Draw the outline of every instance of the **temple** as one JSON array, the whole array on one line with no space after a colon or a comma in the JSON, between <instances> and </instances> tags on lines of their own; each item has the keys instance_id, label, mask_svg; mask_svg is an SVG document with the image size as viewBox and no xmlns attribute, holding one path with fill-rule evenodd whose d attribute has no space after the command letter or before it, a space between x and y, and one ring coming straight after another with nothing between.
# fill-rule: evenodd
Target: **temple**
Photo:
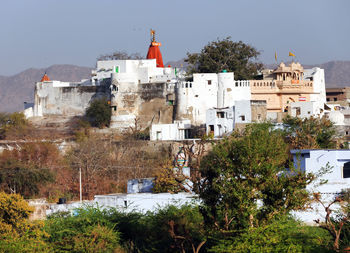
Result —
<instances>
[{"instance_id":1,"label":"temple","mask_svg":"<svg viewBox=\"0 0 350 253\"><path fill-rule=\"evenodd\" d=\"M35 84L34 107L25 109L26 117L38 117L54 115L61 115L65 117L84 115L86 109L93 100L103 97L108 98L112 113L110 127L122 132L127 131L136 125L141 129L150 129L151 139L158 140L185 139L205 133L214 133L214 137L221 137L230 133L236 128L242 127L246 124L268 120L274 122L280 122L287 114L300 117L321 116L330 108L325 106L326 100L324 70L319 68L304 69L300 63L292 62L287 66L282 62L274 69L266 69L261 72L261 78L257 80L235 80L234 72L228 72L224 70L220 73L194 73L190 79L184 70L170 67L164 67L162 55L159 48L161 44L155 40L155 31L151 29L151 40L146 59L110 60L97 61L96 67L91 74L91 78L80 82L64 82L52 80L45 74L41 80Z\"/></svg>"},{"instance_id":2,"label":"temple","mask_svg":"<svg viewBox=\"0 0 350 253\"><path fill-rule=\"evenodd\" d=\"M161 43L160 42L156 42L155 37L155 31L153 30L151 30L151 43L148 50L147 57L145 58L150 59L156 59L156 66L159 67L164 67L162 56L161 51L160 53L160 49Z\"/></svg>"}]
</instances>

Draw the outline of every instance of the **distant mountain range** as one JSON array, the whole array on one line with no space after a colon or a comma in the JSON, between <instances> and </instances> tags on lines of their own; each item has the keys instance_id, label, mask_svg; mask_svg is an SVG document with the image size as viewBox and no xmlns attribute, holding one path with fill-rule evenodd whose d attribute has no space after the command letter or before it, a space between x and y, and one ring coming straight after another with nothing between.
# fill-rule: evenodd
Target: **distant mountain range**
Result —
<instances>
[{"instance_id":1,"label":"distant mountain range","mask_svg":"<svg viewBox=\"0 0 350 253\"><path fill-rule=\"evenodd\" d=\"M45 72L52 80L69 81L79 81L82 79L86 79L90 78L92 68L72 65L53 65L45 69L35 69L31 68L13 76L0 76L0 112L11 112L23 110L23 102L33 102L34 98L34 84L41 79ZM307 68L311 68L316 66L325 69L326 87L341 87L350 86L350 61L332 61L325 63L316 65L308 65L303 67ZM180 60L166 63L166 66L170 65L174 67L186 67L187 63L182 59ZM266 65L266 67L270 67L274 65Z\"/></svg>"}]
</instances>

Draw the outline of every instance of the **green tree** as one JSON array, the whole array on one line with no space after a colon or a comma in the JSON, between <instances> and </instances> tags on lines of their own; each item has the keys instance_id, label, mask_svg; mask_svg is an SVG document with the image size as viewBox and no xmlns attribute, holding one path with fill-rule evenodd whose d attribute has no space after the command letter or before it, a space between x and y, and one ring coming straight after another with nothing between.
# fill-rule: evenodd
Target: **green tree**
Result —
<instances>
[{"instance_id":1,"label":"green tree","mask_svg":"<svg viewBox=\"0 0 350 253\"><path fill-rule=\"evenodd\" d=\"M302 209L310 197L305 188L315 177L310 174L306 174L297 169L286 172L284 165L288 157L286 144L280 131L273 130L270 124L264 124L254 124L247 126L243 134L234 133L231 137L225 139L215 146L211 152L204 158L201 164L202 184L200 188L200 197L203 201L202 211L207 224L213 228L225 233L235 231L249 227L256 227L269 221L277 215L285 214L292 210Z\"/></svg>"},{"instance_id":2,"label":"green tree","mask_svg":"<svg viewBox=\"0 0 350 253\"><path fill-rule=\"evenodd\" d=\"M24 196L28 198L33 196L39 193L39 187L54 181L54 176L51 170L37 167L31 164L25 164L17 160L13 159L8 159L1 162L0 167L0 186L2 190L11 193L19 193Z\"/></svg>"},{"instance_id":3,"label":"green tree","mask_svg":"<svg viewBox=\"0 0 350 253\"><path fill-rule=\"evenodd\" d=\"M90 105L86 110L86 116L91 124L92 126L101 128L104 127L109 126L111 117L111 109L107 99L105 98L100 98L92 101Z\"/></svg>"},{"instance_id":4,"label":"green tree","mask_svg":"<svg viewBox=\"0 0 350 253\"><path fill-rule=\"evenodd\" d=\"M314 117L306 118L302 119L297 117L288 116L282 120L286 127L284 131L287 141L292 149L315 149L322 148L320 149L334 148L337 146L336 135L336 130L333 123L329 120L324 117L320 118L318 117Z\"/></svg>"},{"instance_id":5,"label":"green tree","mask_svg":"<svg viewBox=\"0 0 350 253\"><path fill-rule=\"evenodd\" d=\"M156 211L143 214L135 212L123 213L116 210L112 211L109 216L112 223L117 223L116 227L120 233L121 241L125 249L129 252L191 252L195 253L202 252L200 250L205 248L207 237L204 225L203 217L200 212L198 206L194 206L189 203L179 207L172 205L157 209Z\"/></svg>"},{"instance_id":6,"label":"green tree","mask_svg":"<svg viewBox=\"0 0 350 253\"><path fill-rule=\"evenodd\" d=\"M187 53L187 58L185 61L189 63L189 73L217 73L225 70L234 72L235 78L244 80L251 79L257 75L258 71L262 69L263 64L252 60L256 60L260 53L253 47L240 41L238 42L233 42L230 37L228 37L222 40L213 41L209 43L202 49L200 53Z\"/></svg>"}]
</instances>

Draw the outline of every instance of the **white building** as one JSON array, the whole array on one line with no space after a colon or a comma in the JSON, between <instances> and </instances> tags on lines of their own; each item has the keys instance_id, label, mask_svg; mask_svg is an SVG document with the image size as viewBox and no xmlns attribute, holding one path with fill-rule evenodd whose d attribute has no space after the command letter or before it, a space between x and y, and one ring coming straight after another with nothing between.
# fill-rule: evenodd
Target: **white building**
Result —
<instances>
[{"instance_id":1,"label":"white building","mask_svg":"<svg viewBox=\"0 0 350 253\"><path fill-rule=\"evenodd\" d=\"M192 124L196 126L205 125L206 121L206 114L208 109L215 108L220 108L232 107L236 101L243 100L251 100L251 95L249 81L234 81L234 72L225 72L221 73L213 73L193 74L193 82L182 81L177 84L177 119L187 119L191 120Z\"/></svg>"},{"instance_id":2,"label":"white building","mask_svg":"<svg viewBox=\"0 0 350 253\"><path fill-rule=\"evenodd\" d=\"M213 133L214 137L218 138L232 133L235 128L236 124L247 124L253 122L252 112L252 108L255 108L260 105L259 101L265 104L265 109L267 104L263 101L239 100L236 101L234 106L226 108L212 108L207 110L206 119L206 130L207 134ZM266 118L266 111L264 116L256 112L256 117L255 121L258 122L264 118Z\"/></svg>"},{"instance_id":3,"label":"white building","mask_svg":"<svg viewBox=\"0 0 350 253\"><path fill-rule=\"evenodd\" d=\"M291 153L292 153L295 167L299 168L307 173L312 173L317 176L323 168L330 168L330 171L319 178L313 183L307 186L307 189L310 193L315 192L320 192L324 203L326 204L333 200L337 193L339 193L345 189L350 188L350 150L292 150ZM312 205L312 209L304 212L295 212L295 215L303 221L309 223L315 223L312 221L319 219L324 222L325 212L324 208L320 204L314 203ZM320 185L320 180L326 180L326 183Z\"/></svg>"},{"instance_id":4,"label":"white building","mask_svg":"<svg viewBox=\"0 0 350 253\"><path fill-rule=\"evenodd\" d=\"M304 79L307 80L313 81L313 92L310 96L310 102L314 102L315 114L315 115L320 114L321 114L324 109L324 106L326 102L326 95L325 80L325 76L324 69L318 68L319 67L315 67L311 69L304 69Z\"/></svg>"},{"instance_id":5,"label":"white building","mask_svg":"<svg viewBox=\"0 0 350 253\"><path fill-rule=\"evenodd\" d=\"M191 131L192 129L190 120L185 120L183 121L176 121L175 120L173 124L154 124L151 126L150 135L150 140L154 141L167 140L183 140L192 138L192 134Z\"/></svg>"},{"instance_id":6,"label":"white building","mask_svg":"<svg viewBox=\"0 0 350 253\"><path fill-rule=\"evenodd\" d=\"M315 102L308 102L302 101L304 102L292 102L290 105L290 115L293 117L308 118L312 116L315 117L322 117L324 113L320 111L319 105Z\"/></svg>"}]
</instances>

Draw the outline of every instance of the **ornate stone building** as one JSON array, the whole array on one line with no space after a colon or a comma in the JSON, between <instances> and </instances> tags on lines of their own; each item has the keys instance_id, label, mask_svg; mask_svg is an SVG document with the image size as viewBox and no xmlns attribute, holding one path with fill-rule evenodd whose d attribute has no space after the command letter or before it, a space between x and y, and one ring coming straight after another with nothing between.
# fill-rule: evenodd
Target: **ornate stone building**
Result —
<instances>
[{"instance_id":1,"label":"ornate stone building","mask_svg":"<svg viewBox=\"0 0 350 253\"><path fill-rule=\"evenodd\" d=\"M292 109L293 103L302 102L314 102L317 109L316 114L321 114L326 100L325 91L324 70L319 68L315 68L308 70L304 70L300 63L293 62L287 67L283 62L274 70L263 70L263 80L251 80L250 83L252 100L266 100L268 113L270 118L278 118L283 112L287 113ZM313 115L316 112L312 112Z\"/></svg>"}]
</instances>

